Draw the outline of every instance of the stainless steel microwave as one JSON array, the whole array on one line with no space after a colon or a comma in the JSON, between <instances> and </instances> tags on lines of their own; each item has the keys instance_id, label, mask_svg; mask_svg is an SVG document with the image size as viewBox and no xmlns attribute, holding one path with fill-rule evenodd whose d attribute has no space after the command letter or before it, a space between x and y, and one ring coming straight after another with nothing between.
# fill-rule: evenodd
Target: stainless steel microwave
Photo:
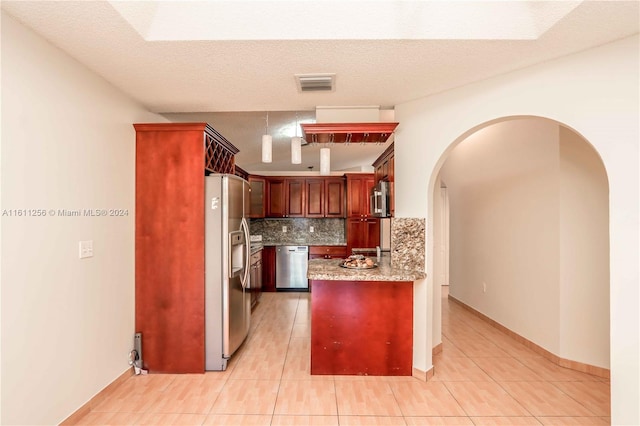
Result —
<instances>
[{"instance_id":1,"label":"stainless steel microwave","mask_svg":"<svg viewBox=\"0 0 640 426\"><path fill-rule=\"evenodd\" d=\"M391 215L389 203L389 192L390 186L389 182L384 181L380 181L372 188L370 196L370 205L371 215L375 217L390 217Z\"/></svg>"}]
</instances>

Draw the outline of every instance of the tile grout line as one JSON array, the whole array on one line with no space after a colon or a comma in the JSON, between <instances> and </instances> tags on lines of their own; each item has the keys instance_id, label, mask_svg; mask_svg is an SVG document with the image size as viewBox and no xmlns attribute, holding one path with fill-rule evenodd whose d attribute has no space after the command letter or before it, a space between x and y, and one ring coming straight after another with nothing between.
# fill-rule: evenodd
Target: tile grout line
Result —
<instances>
[{"instance_id":1,"label":"tile grout line","mask_svg":"<svg viewBox=\"0 0 640 426\"><path fill-rule=\"evenodd\" d=\"M300 302L300 296L298 293L297 297L295 315L294 313L289 332L289 336L286 353L284 356L284 361L280 373L280 377L278 381L278 390L277 390L273 408L271 415L270 425L272 425L274 420L276 408L278 402L278 398L280 394L280 390L281 388L287 359L288 359L292 336L293 332L293 328L295 323L295 319L298 313Z\"/></svg>"}]
</instances>

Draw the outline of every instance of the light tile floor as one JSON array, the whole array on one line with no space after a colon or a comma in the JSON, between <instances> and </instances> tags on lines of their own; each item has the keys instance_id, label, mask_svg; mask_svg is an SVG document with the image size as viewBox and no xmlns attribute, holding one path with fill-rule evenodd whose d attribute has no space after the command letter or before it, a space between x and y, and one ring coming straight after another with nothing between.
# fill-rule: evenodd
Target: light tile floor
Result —
<instances>
[{"instance_id":1,"label":"light tile floor","mask_svg":"<svg viewBox=\"0 0 640 426\"><path fill-rule=\"evenodd\" d=\"M550 362L448 300L446 286L443 290L442 309L443 351L434 357L435 376L427 382L405 377L310 376L310 295L306 293L265 293L254 311L249 338L233 358L226 372L210 372L203 375L164 375L132 376L81 420L81 424L145 425L605 425L610 423L610 385L607 380L560 367Z\"/></svg>"}]
</instances>

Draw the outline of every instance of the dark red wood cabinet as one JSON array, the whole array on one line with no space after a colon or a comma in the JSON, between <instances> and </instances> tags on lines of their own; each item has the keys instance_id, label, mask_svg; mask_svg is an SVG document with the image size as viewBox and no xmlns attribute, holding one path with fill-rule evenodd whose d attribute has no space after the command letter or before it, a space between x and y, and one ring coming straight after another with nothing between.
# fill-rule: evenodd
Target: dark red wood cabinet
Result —
<instances>
[{"instance_id":1,"label":"dark red wood cabinet","mask_svg":"<svg viewBox=\"0 0 640 426\"><path fill-rule=\"evenodd\" d=\"M270 178L266 180L267 195L266 200L267 209L266 207L266 217L286 217L287 212L286 189L286 182L285 178Z\"/></svg>"},{"instance_id":2,"label":"dark red wood cabinet","mask_svg":"<svg viewBox=\"0 0 640 426\"><path fill-rule=\"evenodd\" d=\"M276 290L275 268L276 262L276 250L275 246L264 246L262 252L262 292L275 292Z\"/></svg>"},{"instance_id":3,"label":"dark red wood cabinet","mask_svg":"<svg viewBox=\"0 0 640 426\"><path fill-rule=\"evenodd\" d=\"M325 202L325 212L324 217L333 218L341 218L345 217L345 178L327 178L324 180Z\"/></svg>"},{"instance_id":4,"label":"dark red wood cabinet","mask_svg":"<svg viewBox=\"0 0 640 426\"><path fill-rule=\"evenodd\" d=\"M346 174L347 184L347 217L360 217L362 218L370 216L370 205L369 196L374 185L374 174Z\"/></svg>"},{"instance_id":5,"label":"dark red wood cabinet","mask_svg":"<svg viewBox=\"0 0 640 426\"><path fill-rule=\"evenodd\" d=\"M266 217L278 218L293 217L304 217L305 200L304 195L305 182L304 179L294 178L279 177L275 178L267 178L267 202Z\"/></svg>"},{"instance_id":6,"label":"dark red wood cabinet","mask_svg":"<svg viewBox=\"0 0 640 426\"><path fill-rule=\"evenodd\" d=\"M324 179L320 178L316 179L306 179L305 183L306 195L306 217L320 218L324 217L325 211L325 184Z\"/></svg>"},{"instance_id":7,"label":"dark red wood cabinet","mask_svg":"<svg viewBox=\"0 0 640 426\"><path fill-rule=\"evenodd\" d=\"M286 204L287 208L286 217L304 217L305 213L305 179L289 178L285 179L286 187Z\"/></svg>"},{"instance_id":8,"label":"dark red wood cabinet","mask_svg":"<svg viewBox=\"0 0 640 426\"><path fill-rule=\"evenodd\" d=\"M344 217L345 207L344 178L308 178L286 177L266 177L266 207L265 217L275 218L302 217L320 218L331 217Z\"/></svg>"},{"instance_id":9,"label":"dark red wood cabinet","mask_svg":"<svg viewBox=\"0 0 640 426\"><path fill-rule=\"evenodd\" d=\"M347 174L347 212L348 214L346 227L347 250L350 254L352 249L357 248L374 248L380 244L380 222L378 218L371 217L370 212L370 207L369 196L374 184L374 174Z\"/></svg>"},{"instance_id":10,"label":"dark red wood cabinet","mask_svg":"<svg viewBox=\"0 0 640 426\"><path fill-rule=\"evenodd\" d=\"M338 258L343 259L347 257L347 250L346 246L309 246L309 259L329 259Z\"/></svg>"},{"instance_id":11,"label":"dark red wood cabinet","mask_svg":"<svg viewBox=\"0 0 640 426\"><path fill-rule=\"evenodd\" d=\"M380 244L380 223L379 219L373 218L368 218L364 219L358 218L349 218L347 221L347 249L350 254L353 249L361 249L366 248L373 249Z\"/></svg>"},{"instance_id":12,"label":"dark red wood cabinet","mask_svg":"<svg viewBox=\"0 0 640 426\"><path fill-rule=\"evenodd\" d=\"M204 333L205 310L204 295L205 254L204 215L204 171L234 173L234 154L238 152L228 141L216 142L221 136L205 123L176 123L172 124L136 124L136 181L135 252L135 331L142 333L144 368L156 373L203 373L205 368Z\"/></svg>"},{"instance_id":13,"label":"dark red wood cabinet","mask_svg":"<svg viewBox=\"0 0 640 426\"><path fill-rule=\"evenodd\" d=\"M305 217L324 218L341 218L345 216L345 205L344 178L307 178L305 181L306 202Z\"/></svg>"},{"instance_id":14,"label":"dark red wood cabinet","mask_svg":"<svg viewBox=\"0 0 640 426\"><path fill-rule=\"evenodd\" d=\"M248 217L251 218L264 218L265 216L266 180L262 177L248 176L248 181L250 185L251 192L250 193L250 205Z\"/></svg>"},{"instance_id":15,"label":"dark red wood cabinet","mask_svg":"<svg viewBox=\"0 0 640 426\"><path fill-rule=\"evenodd\" d=\"M412 376L413 329L413 282L345 281L333 281L313 280L309 283L313 288L311 295L311 375L373 375Z\"/></svg>"},{"instance_id":16,"label":"dark red wood cabinet","mask_svg":"<svg viewBox=\"0 0 640 426\"><path fill-rule=\"evenodd\" d=\"M395 166L394 153L394 142L374 161L373 166L375 170L374 176L376 185L380 181L386 181L390 183L389 188L389 209L391 213L391 216L394 216L394 170Z\"/></svg>"}]
</instances>

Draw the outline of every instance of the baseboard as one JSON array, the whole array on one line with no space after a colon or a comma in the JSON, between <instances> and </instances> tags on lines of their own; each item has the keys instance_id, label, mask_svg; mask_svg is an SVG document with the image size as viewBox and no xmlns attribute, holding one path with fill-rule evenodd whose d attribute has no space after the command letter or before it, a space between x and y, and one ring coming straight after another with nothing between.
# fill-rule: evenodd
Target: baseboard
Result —
<instances>
[{"instance_id":1,"label":"baseboard","mask_svg":"<svg viewBox=\"0 0 640 426\"><path fill-rule=\"evenodd\" d=\"M104 401L106 397L110 396L117 387L133 375L133 368L129 368L87 402L68 417L64 421L59 424L62 426L75 425L94 408Z\"/></svg>"},{"instance_id":2,"label":"baseboard","mask_svg":"<svg viewBox=\"0 0 640 426\"><path fill-rule=\"evenodd\" d=\"M433 347L432 352L432 356L434 356L440 353L442 353L443 349L443 345L444 344L440 343L439 344Z\"/></svg>"},{"instance_id":3,"label":"baseboard","mask_svg":"<svg viewBox=\"0 0 640 426\"><path fill-rule=\"evenodd\" d=\"M412 377L416 378L423 381L427 381L431 379L434 375L434 370L433 365L429 370L425 371L419 369L414 367L412 370Z\"/></svg>"},{"instance_id":4,"label":"baseboard","mask_svg":"<svg viewBox=\"0 0 640 426\"><path fill-rule=\"evenodd\" d=\"M610 370L605 368L595 366L575 361L564 359L558 356L529 340L518 334L459 300L449 294L448 297L449 299L489 324L543 357L560 366L599 377L609 379L610 377Z\"/></svg>"}]
</instances>

